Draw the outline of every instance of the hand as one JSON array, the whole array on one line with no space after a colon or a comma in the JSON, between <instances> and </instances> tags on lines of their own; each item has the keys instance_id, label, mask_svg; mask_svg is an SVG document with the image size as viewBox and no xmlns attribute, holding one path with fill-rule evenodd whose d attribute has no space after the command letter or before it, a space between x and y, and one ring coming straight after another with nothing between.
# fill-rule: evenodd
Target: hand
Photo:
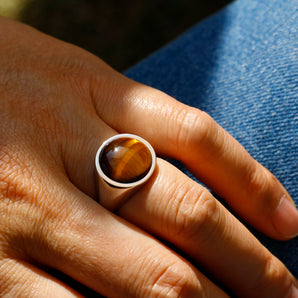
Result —
<instances>
[{"instance_id":1,"label":"hand","mask_svg":"<svg viewBox=\"0 0 298 298\"><path fill-rule=\"evenodd\" d=\"M118 210L117 216L96 202L96 185L94 175L94 156L101 143L115 133L128 132L137 134L149 140L159 155L180 159L205 183L222 196L244 220L275 239L288 239L297 233L297 213L288 194L278 181L249 155L239 144L202 111L185 106L159 91L129 80L92 55L78 48L54 39L24 25L0 18L0 217L0 292L2 296L57 297L78 297L79 293L42 269L48 267L55 268L97 292L109 297L226 297L225 292L203 275L194 264L199 264L225 286L241 297L285 297L294 291L295 279L280 261L268 252L248 230L219 203L208 191L162 159L158 159L157 170L152 178ZM174 245L192 260L192 264L159 241L155 237L165 240Z\"/></svg>"}]
</instances>

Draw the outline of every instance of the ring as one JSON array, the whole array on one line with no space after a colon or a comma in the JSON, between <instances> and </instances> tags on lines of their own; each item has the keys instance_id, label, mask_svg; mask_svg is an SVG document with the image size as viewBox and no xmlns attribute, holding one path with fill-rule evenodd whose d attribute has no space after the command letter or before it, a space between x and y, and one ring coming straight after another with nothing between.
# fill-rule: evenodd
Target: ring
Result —
<instances>
[{"instance_id":1,"label":"ring","mask_svg":"<svg viewBox=\"0 0 298 298\"><path fill-rule=\"evenodd\" d=\"M126 200L130 196L142 185L150 178L154 171L156 166L156 155L154 150L150 143L138 136L133 134L118 134L104 141L96 153L95 164L97 172L98 186L98 193L99 203L109 210L114 210L119 208Z\"/></svg>"}]
</instances>

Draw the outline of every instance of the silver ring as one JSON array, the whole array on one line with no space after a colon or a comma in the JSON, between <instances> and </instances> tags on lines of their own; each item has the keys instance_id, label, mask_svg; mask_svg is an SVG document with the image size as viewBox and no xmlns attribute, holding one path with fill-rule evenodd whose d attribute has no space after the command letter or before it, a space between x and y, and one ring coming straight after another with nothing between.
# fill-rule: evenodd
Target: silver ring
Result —
<instances>
[{"instance_id":1,"label":"silver ring","mask_svg":"<svg viewBox=\"0 0 298 298\"><path fill-rule=\"evenodd\" d=\"M154 171L156 166L156 155L152 146L145 139L133 134L118 134L104 141L98 150L95 159L95 164L97 172L98 184L98 191L99 203L109 210L114 210L119 208L126 200L130 196L142 185L150 178Z\"/></svg>"}]
</instances>

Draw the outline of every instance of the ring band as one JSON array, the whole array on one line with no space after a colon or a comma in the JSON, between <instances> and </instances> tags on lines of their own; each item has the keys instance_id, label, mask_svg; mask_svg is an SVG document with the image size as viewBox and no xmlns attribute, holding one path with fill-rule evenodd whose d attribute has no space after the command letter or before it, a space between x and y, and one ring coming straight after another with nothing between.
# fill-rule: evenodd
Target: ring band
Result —
<instances>
[{"instance_id":1,"label":"ring band","mask_svg":"<svg viewBox=\"0 0 298 298\"><path fill-rule=\"evenodd\" d=\"M131 195L143 184L150 178L154 171L156 166L156 155L154 150L150 143L138 136L133 134L118 134L104 141L98 150L95 159L95 164L97 172L98 184L98 191L99 203L109 210L114 210L119 208L125 201Z\"/></svg>"}]
</instances>

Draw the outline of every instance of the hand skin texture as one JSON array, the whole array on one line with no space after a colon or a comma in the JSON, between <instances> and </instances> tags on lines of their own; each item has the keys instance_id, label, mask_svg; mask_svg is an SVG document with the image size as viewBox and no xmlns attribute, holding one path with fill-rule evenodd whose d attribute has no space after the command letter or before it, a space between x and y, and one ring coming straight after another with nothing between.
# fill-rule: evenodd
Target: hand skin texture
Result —
<instances>
[{"instance_id":1,"label":"hand skin texture","mask_svg":"<svg viewBox=\"0 0 298 298\"><path fill-rule=\"evenodd\" d=\"M275 257L232 215L205 189L162 159L157 160L157 169L149 182L113 213L97 203L94 164L95 153L102 142L114 134L128 132L140 135L152 144L158 155L180 159L207 185L223 197L235 212L251 225L274 239L287 240L298 233L298 215L291 199L276 178L248 155L244 148L202 111L186 106L161 92L130 80L113 70L98 58L83 50L45 35L28 26L0 17L0 293L1 297L81 297L76 291L44 270L50 268L60 271L106 297L227 297L219 285L242 297L297 297L296 280L282 263ZM218 286L198 271L197 264L218 281ZM185 257L174 252L157 238L178 248Z\"/></svg>"}]
</instances>

